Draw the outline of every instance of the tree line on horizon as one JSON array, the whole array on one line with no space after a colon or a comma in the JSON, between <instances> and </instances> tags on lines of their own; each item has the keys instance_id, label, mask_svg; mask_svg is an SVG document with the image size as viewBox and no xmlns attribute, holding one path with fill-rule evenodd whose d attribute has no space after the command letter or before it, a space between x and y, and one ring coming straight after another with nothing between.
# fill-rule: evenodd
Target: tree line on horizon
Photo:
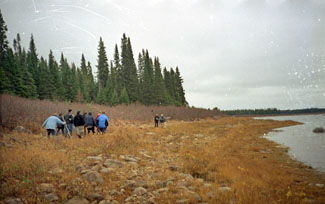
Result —
<instances>
[{"instance_id":1,"label":"tree line on horizon","mask_svg":"<svg viewBox=\"0 0 325 204\"><path fill-rule=\"evenodd\" d=\"M306 114L321 113L325 113L325 109L323 108L312 108L298 109L286 110L282 110L275 108L268 108L266 109L247 109L227 110L221 110L221 113L223 113L227 115L274 115L293 114ZM214 108L214 110L219 110L218 108Z\"/></svg>"},{"instance_id":2,"label":"tree line on horizon","mask_svg":"<svg viewBox=\"0 0 325 204\"><path fill-rule=\"evenodd\" d=\"M59 62L57 62L51 50L47 59L38 56L33 35L31 35L28 52L21 45L21 41L19 33L13 42L13 48L10 47L6 36L7 27L0 11L0 92L12 94L26 98L45 99L74 102L82 102L104 104L113 106L119 104L141 103L147 105L172 105L183 106L188 104L185 98L185 91L183 87L183 81L178 68L167 70L166 67L162 70L158 57L151 58L148 51L143 49L139 54L137 66L134 58L130 38L123 34L121 41L120 52L116 43L114 51L114 59L109 61L107 57L106 48L101 36L99 40L97 62L97 71L96 75L93 74L91 62L87 62L85 57L82 53L80 67L78 67L73 63L70 64L62 52L61 57Z\"/></svg>"}]
</instances>

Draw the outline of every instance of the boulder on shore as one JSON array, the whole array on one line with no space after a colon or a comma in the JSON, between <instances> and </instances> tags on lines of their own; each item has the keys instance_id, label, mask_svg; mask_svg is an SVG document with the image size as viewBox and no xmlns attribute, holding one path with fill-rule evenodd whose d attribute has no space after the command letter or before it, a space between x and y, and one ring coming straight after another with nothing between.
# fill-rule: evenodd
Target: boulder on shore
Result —
<instances>
[{"instance_id":1,"label":"boulder on shore","mask_svg":"<svg viewBox=\"0 0 325 204\"><path fill-rule=\"evenodd\" d=\"M316 133L324 133L325 131L325 129L322 127L318 127L314 129L313 132Z\"/></svg>"}]
</instances>

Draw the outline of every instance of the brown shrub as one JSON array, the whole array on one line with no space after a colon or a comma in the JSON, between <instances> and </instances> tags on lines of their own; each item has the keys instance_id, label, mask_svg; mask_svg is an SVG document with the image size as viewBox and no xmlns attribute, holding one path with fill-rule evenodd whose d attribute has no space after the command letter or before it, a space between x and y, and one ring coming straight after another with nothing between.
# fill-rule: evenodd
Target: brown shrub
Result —
<instances>
[{"instance_id":1,"label":"brown shrub","mask_svg":"<svg viewBox=\"0 0 325 204\"><path fill-rule=\"evenodd\" d=\"M72 103L60 102L55 102L47 100L36 100L23 98L4 94L5 95L0 95L1 107L1 116L0 121L3 126L11 129L18 125L26 127L34 132L39 132L40 126L45 119L54 113L66 113L68 109L72 109L75 114L77 111L86 112L92 112L94 116L100 112L105 111L111 120L111 124L120 125L122 119L126 123L134 123L134 121L151 121L156 113L159 114L163 113L169 121L170 119L179 120L196 120L202 118L213 117L220 114L220 112L198 108L167 106L147 106L139 104L124 105L120 105L112 107L103 105L93 104Z\"/></svg>"}]
</instances>

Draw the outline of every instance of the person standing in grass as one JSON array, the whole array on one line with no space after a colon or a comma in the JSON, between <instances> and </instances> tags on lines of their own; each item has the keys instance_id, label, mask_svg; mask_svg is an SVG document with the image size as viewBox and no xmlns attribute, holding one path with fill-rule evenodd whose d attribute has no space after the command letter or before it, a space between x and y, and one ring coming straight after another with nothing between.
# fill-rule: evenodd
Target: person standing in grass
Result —
<instances>
[{"instance_id":1,"label":"person standing in grass","mask_svg":"<svg viewBox=\"0 0 325 204\"><path fill-rule=\"evenodd\" d=\"M85 123L83 118L81 114L80 115L80 111L78 111L76 116L74 118L74 126L76 127L77 135L79 138L83 138L82 137L84 134L84 127Z\"/></svg>"},{"instance_id":2,"label":"person standing in grass","mask_svg":"<svg viewBox=\"0 0 325 204\"><path fill-rule=\"evenodd\" d=\"M47 118L42 125L42 127L46 126L47 134L48 132L48 138L50 138L51 133L54 137L55 134L55 131L58 125L65 125L65 122L62 122L57 116L57 114L53 114L53 115Z\"/></svg>"},{"instance_id":3,"label":"person standing in grass","mask_svg":"<svg viewBox=\"0 0 325 204\"><path fill-rule=\"evenodd\" d=\"M158 127L159 119L160 119L157 113L154 118L155 126L156 127Z\"/></svg>"},{"instance_id":4,"label":"person standing in grass","mask_svg":"<svg viewBox=\"0 0 325 204\"><path fill-rule=\"evenodd\" d=\"M94 135L95 131L94 128L96 124L95 121L94 116L93 118L91 111L90 113L89 111L88 116L85 117L85 127L86 127L88 131L88 136L91 130Z\"/></svg>"},{"instance_id":5,"label":"person standing in grass","mask_svg":"<svg viewBox=\"0 0 325 204\"><path fill-rule=\"evenodd\" d=\"M160 119L161 127L163 127L164 129L165 125L166 119L164 115L162 113Z\"/></svg>"},{"instance_id":6,"label":"person standing in grass","mask_svg":"<svg viewBox=\"0 0 325 204\"><path fill-rule=\"evenodd\" d=\"M55 135L58 135L61 129L62 132L62 135L64 135L64 125L60 124L58 124L57 129L57 131ZM62 117L62 113L60 113L58 117L63 123L64 121Z\"/></svg>"},{"instance_id":7,"label":"person standing in grass","mask_svg":"<svg viewBox=\"0 0 325 204\"><path fill-rule=\"evenodd\" d=\"M100 129L100 132L103 134L105 134L107 126L109 125L109 121L107 115L106 117L105 112L101 112L103 113L98 117L98 125Z\"/></svg>"},{"instance_id":8,"label":"person standing in grass","mask_svg":"<svg viewBox=\"0 0 325 204\"><path fill-rule=\"evenodd\" d=\"M73 126L74 122L74 117L72 113L72 111L73 110L69 109L67 114L64 117L64 121L65 121L67 125L67 129L65 131L64 136L67 137L67 133L69 130L69 134L72 135Z\"/></svg>"}]
</instances>

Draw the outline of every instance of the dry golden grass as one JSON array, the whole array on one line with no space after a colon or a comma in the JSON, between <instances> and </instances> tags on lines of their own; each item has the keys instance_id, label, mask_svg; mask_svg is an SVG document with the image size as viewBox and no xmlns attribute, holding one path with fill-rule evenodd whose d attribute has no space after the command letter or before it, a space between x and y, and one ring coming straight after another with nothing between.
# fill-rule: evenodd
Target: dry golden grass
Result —
<instances>
[{"instance_id":1,"label":"dry golden grass","mask_svg":"<svg viewBox=\"0 0 325 204\"><path fill-rule=\"evenodd\" d=\"M276 148L276 144L261 137L265 133L275 128L297 124L291 121L254 120L250 118L222 117L218 119L210 119L191 122L175 121L168 122L166 128L154 128L152 123L140 123L134 124L122 123L118 126L110 126L106 135L99 135L89 136L82 139L66 139L61 136L57 138L47 139L44 132L32 135L12 132L10 137L5 136L2 142L15 144L13 148L0 147L1 162L0 173L1 185L0 200L10 197L19 197L30 203L41 203L39 187L40 183L51 183L55 185L61 202L77 195L85 197L98 186L105 192L119 188L135 170L140 171L152 170L157 180L167 180L169 176L179 177L168 166L173 165L178 167L177 172L191 174L195 179L186 184L198 193L204 202L213 203L306 203L312 200L316 203L325 203L325 193L324 188L315 187L314 183L325 183L325 176L289 158L285 149ZM87 156L104 155L118 159L120 155L132 155L141 158L141 150L146 150L147 154L151 156L154 163L150 163L144 159L140 160L136 169L126 169L114 172L104 177L106 183L95 186L77 179L80 175L75 167L84 161ZM156 203L175 203L178 199L187 198L189 203L197 202L190 194L181 193L175 182L168 185L169 191L156 199ZM131 190L126 188L124 194L118 195L115 199L122 203L131 194ZM58 168L64 169L64 174L50 174L49 171ZM218 189L223 185L231 188L230 192L223 192ZM151 178L144 174L149 186L155 179ZM211 191L216 195L211 197ZM67 185L62 187L62 182Z\"/></svg>"}]
</instances>

